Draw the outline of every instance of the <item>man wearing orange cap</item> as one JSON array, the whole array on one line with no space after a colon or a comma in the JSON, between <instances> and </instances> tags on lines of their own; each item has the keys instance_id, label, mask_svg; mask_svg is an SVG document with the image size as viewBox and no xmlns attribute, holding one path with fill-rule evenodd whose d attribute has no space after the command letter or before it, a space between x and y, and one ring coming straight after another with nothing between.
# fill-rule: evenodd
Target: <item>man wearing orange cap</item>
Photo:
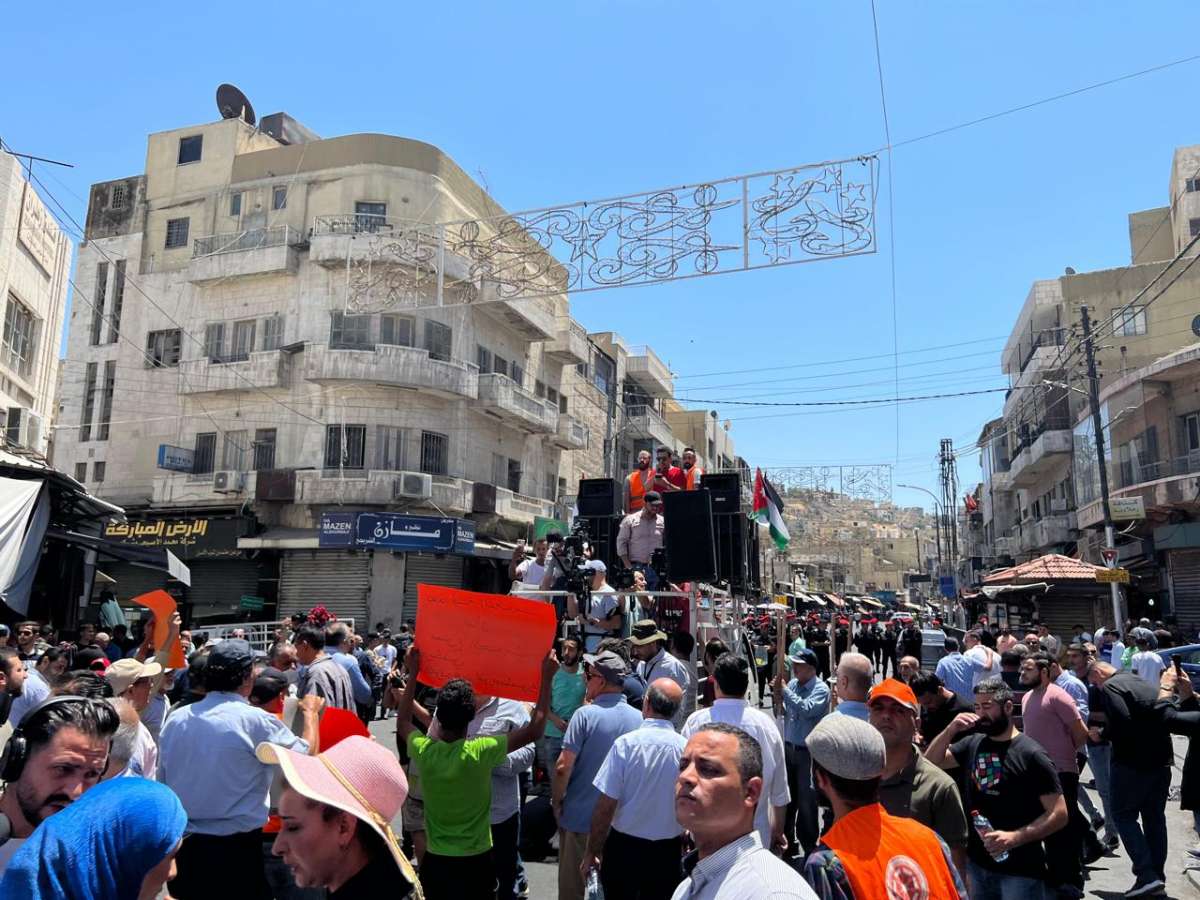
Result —
<instances>
[{"instance_id":1,"label":"man wearing orange cap","mask_svg":"<svg viewBox=\"0 0 1200 900\"><path fill-rule=\"evenodd\" d=\"M964 880L966 871L967 822L958 790L952 778L918 752L914 744L919 707L916 695L908 685L896 679L886 679L872 689L868 701L869 722L883 736L886 758L880 789L880 801L890 815L914 819L936 832L949 846L954 863Z\"/></svg>"}]
</instances>

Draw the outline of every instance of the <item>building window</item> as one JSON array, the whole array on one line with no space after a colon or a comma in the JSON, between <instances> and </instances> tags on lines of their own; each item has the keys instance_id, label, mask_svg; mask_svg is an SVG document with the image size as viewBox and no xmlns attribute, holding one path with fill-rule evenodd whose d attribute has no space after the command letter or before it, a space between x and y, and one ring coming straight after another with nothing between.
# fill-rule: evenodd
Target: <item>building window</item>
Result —
<instances>
[{"instance_id":1,"label":"building window","mask_svg":"<svg viewBox=\"0 0 1200 900\"><path fill-rule=\"evenodd\" d=\"M125 183L117 183L112 186L109 201L109 206L110 210L117 211L124 210L128 201L128 189Z\"/></svg>"},{"instance_id":2,"label":"building window","mask_svg":"<svg viewBox=\"0 0 1200 900\"><path fill-rule=\"evenodd\" d=\"M1200 218L1191 218L1189 221L1189 232L1191 238L1200 235Z\"/></svg>"},{"instance_id":3,"label":"building window","mask_svg":"<svg viewBox=\"0 0 1200 900\"><path fill-rule=\"evenodd\" d=\"M22 441L23 410L19 407L9 407L4 422L6 445L13 447L21 447L29 441Z\"/></svg>"},{"instance_id":4,"label":"building window","mask_svg":"<svg viewBox=\"0 0 1200 900\"><path fill-rule=\"evenodd\" d=\"M106 463L103 461L95 461L93 464L93 481L100 483L105 480L106 470Z\"/></svg>"},{"instance_id":5,"label":"building window","mask_svg":"<svg viewBox=\"0 0 1200 900\"><path fill-rule=\"evenodd\" d=\"M229 203L229 215L232 217L240 217L242 202L242 192L235 192L230 194Z\"/></svg>"},{"instance_id":6,"label":"building window","mask_svg":"<svg viewBox=\"0 0 1200 900\"><path fill-rule=\"evenodd\" d=\"M448 475L448 439L446 435L427 431L423 431L421 435L421 446L420 471L434 475Z\"/></svg>"},{"instance_id":7,"label":"building window","mask_svg":"<svg viewBox=\"0 0 1200 900\"><path fill-rule=\"evenodd\" d=\"M85 462L75 463L74 474L75 480L81 483L86 482L87 478L87 463Z\"/></svg>"},{"instance_id":8,"label":"building window","mask_svg":"<svg viewBox=\"0 0 1200 900\"><path fill-rule=\"evenodd\" d=\"M384 471L400 471L406 469L405 446L405 430L399 427L381 425L376 428L375 468Z\"/></svg>"},{"instance_id":9,"label":"building window","mask_svg":"<svg viewBox=\"0 0 1200 900\"><path fill-rule=\"evenodd\" d=\"M90 338L90 345L95 346L100 345L103 322L108 276L108 262L99 262L96 268L96 281L94 289L94 298L92 304L92 312Z\"/></svg>"},{"instance_id":10,"label":"building window","mask_svg":"<svg viewBox=\"0 0 1200 900\"><path fill-rule=\"evenodd\" d=\"M616 365L612 359L604 355L596 353L593 358L593 374L592 378L594 386L607 396L613 396L616 386Z\"/></svg>"},{"instance_id":11,"label":"building window","mask_svg":"<svg viewBox=\"0 0 1200 900\"><path fill-rule=\"evenodd\" d=\"M278 350L282 343L283 325L283 316L276 315L262 319L262 351Z\"/></svg>"},{"instance_id":12,"label":"building window","mask_svg":"<svg viewBox=\"0 0 1200 900\"><path fill-rule=\"evenodd\" d=\"M524 369L514 360L511 365L510 376L513 382L519 387L523 387L524 381Z\"/></svg>"},{"instance_id":13,"label":"building window","mask_svg":"<svg viewBox=\"0 0 1200 900\"><path fill-rule=\"evenodd\" d=\"M205 355L210 363L224 363L224 345L225 323L208 323L205 330Z\"/></svg>"},{"instance_id":14,"label":"building window","mask_svg":"<svg viewBox=\"0 0 1200 900\"><path fill-rule=\"evenodd\" d=\"M348 315L340 311L332 311L331 316L330 349L374 349L370 339L371 315Z\"/></svg>"},{"instance_id":15,"label":"building window","mask_svg":"<svg viewBox=\"0 0 1200 900\"><path fill-rule=\"evenodd\" d=\"M193 464L193 474L211 474L214 470L217 434L213 432L197 434L195 440Z\"/></svg>"},{"instance_id":16,"label":"building window","mask_svg":"<svg viewBox=\"0 0 1200 900\"><path fill-rule=\"evenodd\" d=\"M244 430L224 432L222 460L222 469L243 472L248 444L248 433Z\"/></svg>"},{"instance_id":17,"label":"building window","mask_svg":"<svg viewBox=\"0 0 1200 900\"><path fill-rule=\"evenodd\" d=\"M426 320L424 332L424 347L428 352L431 359L447 361L451 358L452 331L450 327L432 320Z\"/></svg>"},{"instance_id":18,"label":"building window","mask_svg":"<svg viewBox=\"0 0 1200 900\"><path fill-rule=\"evenodd\" d=\"M324 464L326 469L347 469L360 470L364 468L366 426L361 424L345 425L327 425Z\"/></svg>"},{"instance_id":19,"label":"building window","mask_svg":"<svg viewBox=\"0 0 1200 900\"><path fill-rule=\"evenodd\" d=\"M535 383L534 394L537 399L546 399L546 386L544 382L535 379Z\"/></svg>"},{"instance_id":20,"label":"building window","mask_svg":"<svg viewBox=\"0 0 1200 900\"><path fill-rule=\"evenodd\" d=\"M179 365L181 351L181 329L176 329L149 332L147 338L145 368L153 368L174 367Z\"/></svg>"},{"instance_id":21,"label":"building window","mask_svg":"<svg viewBox=\"0 0 1200 900\"><path fill-rule=\"evenodd\" d=\"M566 394L559 394L558 403L559 412L564 415L568 413L568 398Z\"/></svg>"},{"instance_id":22,"label":"building window","mask_svg":"<svg viewBox=\"0 0 1200 900\"><path fill-rule=\"evenodd\" d=\"M84 389L79 438L81 442L90 441L91 425L94 414L98 367L97 362L90 362L86 364Z\"/></svg>"},{"instance_id":23,"label":"building window","mask_svg":"<svg viewBox=\"0 0 1200 900\"><path fill-rule=\"evenodd\" d=\"M386 203L378 202L369 202L357 201L355 205L355 232L376 232L386 224Z\"/></svg>"},{"instance_id":24,"label":"building window","mask_svg":"<svg viewBox=\"0 0 1200 900\"><path fill-rule=\"evenodd\" d=\"M180 138L177 163L181 165L200 161L202 154L202 147L203 135L196 135Z\"/></svg>"},{"instance_id":25,"label":"building window","mask_svg":"<svg viewBox=\"0 0 1200 900\"><path fill-rule=\"evenodd\" d=\"M415 321L409 317L394 315L384 315L380 317L379 334L379 344L412 347L415 339Z\"/></svg>"},{"instance_id":26,"label":"building window","mask_svg":"<svg viewBox=\"0 0 1200 900\"><path fill-rule=\"evenodd\" d=\"M116 261L113 285L112 307L109 319L109 328L108 343L112 344L118 342L123 304L123 298L125 287L126 259Z\"/></svg>"},{"instance_id":27,"label":"building window","mask_svg":"<svg viewBox=\"0 0 1200 900\"><path fill-rule=\"evenodd\" d=\"M1189 455L1200 451L1200 411L1181 417L1182 433L1182 442Z\"/></svg>"},{"instance_id":28,"label":"building window","mask_svg":"<svg viewBox=\"0 0 1200 900\"><path fill-rule=\"evenodd\" d=\"M1130 306L1114 312L1114 336L1132 336L1145 335L1147 331L1145 306Z\"/></svg>"},{"instance_id":29,"label":"building window","mask_svg":"<svg viewBox=\"0 0 1200 900\"><path fill-rule=\"evenodd\" d=\"M166 230L165 245L167 249L183 247L187 246L190 218L184 217L168 220Z\"/></svg>"},{"instance_id":30,"label":"building window","mask_svg":"<svg viewBox=\"0 0 1200 900\"><path fill-rule=\"evenodd\" d=\"M1200 178L1196 177L1186 179L1186 184L1185 186L1186 192L1195 192L1200 191Z\"/></svg>"},{"instance_id":31,"label":"building window","mask_svg":"<svg viewBox=\"0 0 1200 900\"><path fill-rule=\"evenodd\" d=\"M551 502L556 502L556 492L558 481L556 473L552 472L546 472L544 479L544 491L543 498Z\"/></svg>"},{"instance_id":32,"label":"building window","mask_svg":"<svg viewBox=\"0 0 1200 900\"><path fill-rule=\"evenodd\" d=\"M109 439L109 425L111 417L115 384L115 376L116 362L111 360L105 362L103 387L102 391L100 416L97 431L97 439L103 441Z\"/></svg>"},{"instance_id":33,"label":"building window","mask_svg":"<svg viewBox=\"0 0 1200 900\"><path fill-rule=\"evenodd\" d=\"M286 185L273 186L272 193L272 209L277 211L286 209L288 189Z\"/></svg>"},{"instance_id":34,"label":"building window","mask_svg":"<svg viewBox=\"0 0 1200 900\"><path fill-rule=\"evenodd\" d=\"M509 365L506 359L497 355L493 355L493 361L491 369L492 373L500 374L507 377L509 372Z\"/></svg>"},{"instance_id":35,"label":"building window","mask_svg":"<svg viewBox=\"0 0 1200 900\"><path fill-rule=\"evenodd\" d=\"M275 428L267 428L263 429L256 429L253 448L254 471L266 471L273 470L276 465L276 454L277 432Z\"/></svg>"},{"instance_id":36,"label":"building window","mask_svg":"<svg viewBox=\"0 0 1200 900\"><path fill-rule=\"evenodd\" d=\"M477 365L480 374L489 374L492 370L492 355L489 349L477 344Z\"/></svg>"},{"instance_id":37,"label":"building window","mask_svg":"<svg viewBox=\"0 0 1200 900\"><path fill-rule=\"evenodd\" d=\"M4 362L12 371L23 377L27 376L31 373L35 351L35 342L36 320L32 312L10 292L5 313L3 340Z\"/></svg>"},{"instance_id":38,"label":"building window","mask_svg":"<svg viewBox=\"0 0 1200 900\"><path fill-rule=\"evenodd\" d=\"M521 476L522 478L521 464L519 460L508 459L507 464L507 488L515 494L521 493Z\"/></svg>"},{"instance_id":39,"label":"building window","mask_svg":"<svg viewBox=\"0 0 1200 900\"><path fill-rule=\"evenodd\" d=\"M233 344L229 362L239 362L248 360L250 354L254 349L254 344L256 329L256 320L244 320L233 323Z\"/></svg>"}]
</instances>

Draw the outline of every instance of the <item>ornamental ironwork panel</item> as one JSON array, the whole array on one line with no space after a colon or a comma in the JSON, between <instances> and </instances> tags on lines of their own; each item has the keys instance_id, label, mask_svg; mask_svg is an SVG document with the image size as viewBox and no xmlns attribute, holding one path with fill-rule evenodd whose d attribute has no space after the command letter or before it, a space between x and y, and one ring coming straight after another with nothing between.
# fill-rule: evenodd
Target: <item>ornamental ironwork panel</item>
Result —
<instances>
[{"instance_id":1,"label":"ornamental ironwork panel","mask_svg":"<svg viewBox=\"0 0 1200 900\"><path fill-rule=\"evenodd\" d=\"M352 233L356 240L347 249L347 306L352 307L399 305L451 305L615 288L815 261L874 252L876 159L869 156L735 177L602 200L581 202L494 217L435 224L344 216L318 219L313 233Z\"/></svg>"},{"instance_id":2,"label":"ornamental ironwork panel","mask_svg":"<svg viewBox=\"0 0 1200 900\"><path fill-rule=\"evenodd\" d=\"M854 499L887 502L892 499L892 466L888 464L871 465L786 467L772 468L768 477L780 492L809 491L831 494L839 494Z\"/></svg>"}]
</instances>

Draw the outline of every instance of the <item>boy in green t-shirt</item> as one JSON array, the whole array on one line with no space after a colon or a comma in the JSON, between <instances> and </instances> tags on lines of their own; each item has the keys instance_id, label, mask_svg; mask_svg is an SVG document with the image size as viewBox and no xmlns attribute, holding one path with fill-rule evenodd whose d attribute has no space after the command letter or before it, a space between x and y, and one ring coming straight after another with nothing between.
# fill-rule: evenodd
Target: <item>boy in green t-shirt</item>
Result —
<instances>
[{"instance_id":1,"label":"boy in green t-shirt","mask_svg":"<svg viewBox=\"0 0 1200 900\"><path fill-rule=\"evenodd\" d=\"M435 711L441 737L438 741L420 733L411 721L420 665L420 651L414 646L409 649L404 660L409 675L397 707L397 739L404 742L410 757L419 767L424 801L427 842L420 878L426 899L454 898L487 900L495 893L495 874L491 858L491 834L489 820L492 769L505 763L509 753L537 740L543 734L554 675L559 665L552 650L543 662L539 699L528 724L506 734L466 738L467 729L475 714L475 697L469 681L454 678L441 687Z\"/></svg>"}]
</instances>

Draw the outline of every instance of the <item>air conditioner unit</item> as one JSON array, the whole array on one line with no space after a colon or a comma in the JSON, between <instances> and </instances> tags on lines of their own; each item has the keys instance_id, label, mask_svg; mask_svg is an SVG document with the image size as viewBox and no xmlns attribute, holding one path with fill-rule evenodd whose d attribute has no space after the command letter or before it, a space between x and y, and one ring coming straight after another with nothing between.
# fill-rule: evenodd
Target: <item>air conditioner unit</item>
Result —
<instances>
[{"instance_id":1,"label":"air conditioner unit","mask_svg":"<svg viewBox=\"0 0 1200 900\"><path fill-rule=\"evenodd\" d=\"M213 491L217 493L240 493L244 488L244 473L236 471L215 471L213 479Z\"/></svg>"},{"instance_id":2,"label":"air conditioner unit","mask_svg":"<svg viewBox=\"0 0 1200 900\"><path fill-rule=\"evenodd\" d=\"M406 498L413 499L427 499L431 497L432 491L432 475L426 473L410 472L401 472L394 482L393 493L394 499Z\"/></svg>"},{"instance_id":3,"label":"air conditioner unit","mask_svg":"<svg viewBox=\"0 0 1200 900\"><path fill-rule=\"evenodd\" d=\"M1068 512L1068 501L1065 499L1052 499L1050 503L1050 510L1052 514L1059 514Z\"/></svg>"},{"instance_id":4,"label":"air conditioner unit","mask_svg":"<svg viewBox=\"0 0 1200 900\"><path fill-rule=\"evenodd\" d=\"M496 485L482 482L475 482L473 486L472 513L491 514L496 513Z\"/></svg>"}]
</instances>

